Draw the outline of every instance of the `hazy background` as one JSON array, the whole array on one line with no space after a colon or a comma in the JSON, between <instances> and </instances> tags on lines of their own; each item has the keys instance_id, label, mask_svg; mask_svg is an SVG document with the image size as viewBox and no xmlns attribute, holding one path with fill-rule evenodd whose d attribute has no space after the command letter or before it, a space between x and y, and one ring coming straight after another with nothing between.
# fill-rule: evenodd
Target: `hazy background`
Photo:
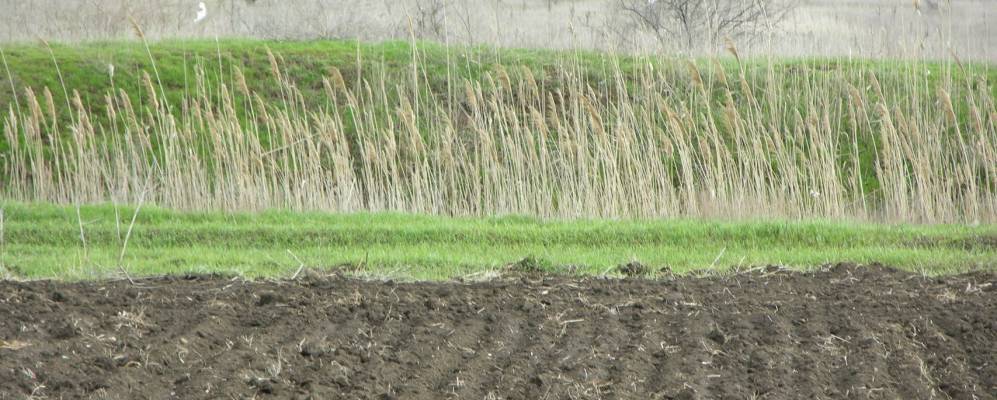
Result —
<instances>
[{"instance_id":1,"label":"hazy background","mask_svg":"<svg viewBox=\"0 0 997 400\"><path fill-rule=\"evenodd\" d=\"M356 38L371 41L409 37L410 31L422 38L444 42L485 44L512 47L561 48L589 48L627 52L663 51L701 54L722 51L724 44L705 40L690 47L673 35L657 35L621 9L618 0L206 0L210 16L200 23L194 23L198 0L0 0L0 42L31 41L41 38L57 41L87 41L135 37L127 18L134 17L151 38L198 37L248 37L282 39ZM997 0L770 0L794 3L796 7L776 23L761 28L756 34L734 38L741 53L787 55L827 55L873 57L916 57L947 58L953 52L965 59L997 61L997 30L987 22L997 16Z\"/></svg>"}]
</instances>

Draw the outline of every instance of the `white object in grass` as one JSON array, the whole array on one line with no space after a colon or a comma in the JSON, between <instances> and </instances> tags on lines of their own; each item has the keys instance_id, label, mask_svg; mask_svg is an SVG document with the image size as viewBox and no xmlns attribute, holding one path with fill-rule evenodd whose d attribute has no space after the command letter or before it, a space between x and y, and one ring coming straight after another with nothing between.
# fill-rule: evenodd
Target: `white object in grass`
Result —
<instances>
[{"instance_id":1,"label":"white object in grass","mask_svg":"<svg viewBox=\"0 0 997 400\"><path fill-rule=\"evenodd\" d=\"M196 23L198 23L204 20L207 16L207 9L206 5L203 1L199 3L199 9L197 13L197 15L194 21Z\"/></svg>"}]
</instances>

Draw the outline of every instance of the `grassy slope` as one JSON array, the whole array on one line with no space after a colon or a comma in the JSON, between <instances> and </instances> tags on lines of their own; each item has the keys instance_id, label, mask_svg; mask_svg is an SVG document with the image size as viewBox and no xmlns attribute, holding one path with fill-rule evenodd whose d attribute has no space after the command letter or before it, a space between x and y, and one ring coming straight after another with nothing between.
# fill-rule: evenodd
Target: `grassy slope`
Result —
<instances>
[{"instance_id":1,"label":"grassy slope","mask_svg":"<svg viewBox=\"0 0 997 400\"><path fill-rule=\"evenodd\" d=\"M283 59L284 73L298 84L308 99L323 99L321 80L333 66L338 68L349 85L360 75L375 82L382 71L388 78L411 73L413 50L408 42L391 42L370 44L347 41L309 41L291 42L227 39L223 41L164 41L151 44L151 52L169 98L178 102L186 87L192 86L193 74L198 63L223 74L226 82L231 82L231 65L242 67L250 88L266 96L278 97L266 52L267 47ZM104 95L112 88L107 65L115 64L115 86L131 94L134 99L142 99L141 78L143 71L154 74L150 59L142 42L101 42L73 45L52 44L53 55L41 44L16 44L3 47L15 89L23 99L23 88L30 87L40 94L45 87L52 91L57 106L66 104L61 84L52 57L58 63L70 95L75 89L97 116L102 115ZM595 84L611 75L615 63L625 76L647 62L660 63L660 59L621 57L590 51L561 52L542 50L478 48L448 48L434 43L418 43L420 73L435 91L446 91L447 76L475 78L501 64L511 67L528 66L541 83L556 87L556 71L567 63L580 67ZM890 61L783 59L775 60L777 73L805 76L809 73L840 69L854 69L862 73L876 71L884 85L914 79L929 70L928 80L935 81L959 70L947 63ZM0 109L5 113L13 102L12 89L6 71L0 70ZM997 80L997 67L974 65L966 67L973 71L983 71L990 81ZM762 74L773 60L748 61L748 68ZM685 73L685 67L679 62L666 68L677 68L677 73ZM736 67L732 58L722 61L732 72ZM217 80L217 74L210 75L207 80ZM710 63L706 60L700 60L703 67Z\"/></svg>"},{"instance_id":2,"label":"grassy slope","mask_svg":"<svg viewBox=\"0 0 997 400\"><path fill-rule=\"evenodd\" d=\"M151 44L150 50L169 98L178 102L186 86L192 86L195 67L200 63L213 73L219 70L219 59L223 64L222 72L227 83L232 81L230 65L242 68L250 88L266 96L278 97L266 52L268 48L282 59L282 72L296 82L308 99L321 98L322 80L333 66L339 69L347 83L353 83L358 75L372 81L383 71L389 77L410 73L413 54L410 44L405 42L391 42L367 44L350 41L314 41L286 42L229 39L222 41L164 41ZM14 85L23 99L23 87L32 87L38 93L47 86L52 92L57 105L65 103L61 83L52 58L57 62L69 91L78 90L84 101L100 114L104 95L112 88L108 70L109 63L115 65L115 85L139 99L142 93L141 77L143 72L155 73L144 45L140 42L98 42L78 45L52 44L53 55L41 44L8 45L4 49ZM586 70L598 76L608 67L609 57L593 52L565 53L535 50L496 50L483 48L447 49L440 45L421 42L418 46L420 75L424 73L434 90L445 90L448 74L474 78L498 63L516 66L528 65L540 73L558 64L558 57L575 54ZM13 99L6 71L0 70L0 108L6 112ZM206 79L218 80L216 73ZM621 59L626 66L633 60ZM448 66L463 66L459 71Z\"/></svg>"},{"instance_id":3,"label":"grassy slope","mask_svg":"<svg viewBox=\"0 0 997 400\"><path fill-rule=\"evenodd\" d=\"M992 244L997 235L997 227L859 225L822 222L747 222L731 223L688 221L648 222L624 221L576 221L546 222L525 218L460 219L392 214L339 215L277 212L254 214L184 213L146 207L138 215L123 263L137 275L196 272L216 272L254 276L288 276L300 266L295 257L309 267L330 267L367 262L369 274L420 279L443 279L496 269L530 255L555 265L577 265L584 274L600 274L617 264L637 260L655 267L668 266L679 272L716 266L721 267L779 264L803 267L839 261L878 262L936 275L997 266L997 249ZM86 279L116 274L121 246L113 206L84 206L81 211L86 248L81 245L79 221L74 208L39 205L6 204L5 243L2 256L8 272L20 277ZM133 209L120 208L121 236L125 236Z\"/></svg>"}]
</instances>

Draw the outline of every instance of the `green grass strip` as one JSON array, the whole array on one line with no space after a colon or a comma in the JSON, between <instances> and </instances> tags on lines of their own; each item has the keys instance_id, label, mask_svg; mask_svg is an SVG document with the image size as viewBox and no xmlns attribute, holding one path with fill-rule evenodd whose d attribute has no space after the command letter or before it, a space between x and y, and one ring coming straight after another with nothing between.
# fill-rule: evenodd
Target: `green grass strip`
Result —
<instances>
[{"instance_id":1,"label":"green grass strip","mask_svg":"<svg viewBox=\"0 0 997 400\"><path fill-rule=\"evenodd\" d=\"M196 273L216 273L255 277L287 277L302 264L316 269L365 264L367 275L420 280L447 279L495 270L529 256L556 266L576 266L579 274L600 275L619 264L637 260L656 269L666 266L679 273L710 268L720 270L773 264L804 268L837 262L880 263L932 275L997 268L997 226L959 226L879 225L815 221L802 222L772 221L721 222L688 220L650 221L545 221L524 217L454 218L386 213L349 215L274 211L259 213L179 212L146 206L138 213L122 264L135 276ZM104 278L118 274L118 261L135 207L82 206L78 215L74 207L16 203L4 205L5 222L0 274L23 279L55 278L72 280Z\"/></svg>"}]
</instances>

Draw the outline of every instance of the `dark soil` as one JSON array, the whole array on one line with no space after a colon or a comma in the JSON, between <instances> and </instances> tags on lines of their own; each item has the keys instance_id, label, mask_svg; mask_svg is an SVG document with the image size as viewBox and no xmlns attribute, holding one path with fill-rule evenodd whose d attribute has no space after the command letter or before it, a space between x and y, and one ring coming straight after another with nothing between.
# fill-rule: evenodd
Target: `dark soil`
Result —
<instances>
[{"instance_id":1,"label":"dark soil","mask_svg":"<svg viewBox=\"0 0 997 400\"><path fill-rule=\"evenodd\" d=\"M159 399L237 398L394 399L657 399L920 398L994 399L997 392L997 274L990 272L943 278L927 278L883 268L838 265L817 273L797 274L773 268L741 275L612 280L554 277L480 283L413 283L369 282L309 275L296 282L253 282L215 277L163 278L140 281L138 288L127 282L0 282L0 399L40 398Z\"/></svg>"}]
</instances>

